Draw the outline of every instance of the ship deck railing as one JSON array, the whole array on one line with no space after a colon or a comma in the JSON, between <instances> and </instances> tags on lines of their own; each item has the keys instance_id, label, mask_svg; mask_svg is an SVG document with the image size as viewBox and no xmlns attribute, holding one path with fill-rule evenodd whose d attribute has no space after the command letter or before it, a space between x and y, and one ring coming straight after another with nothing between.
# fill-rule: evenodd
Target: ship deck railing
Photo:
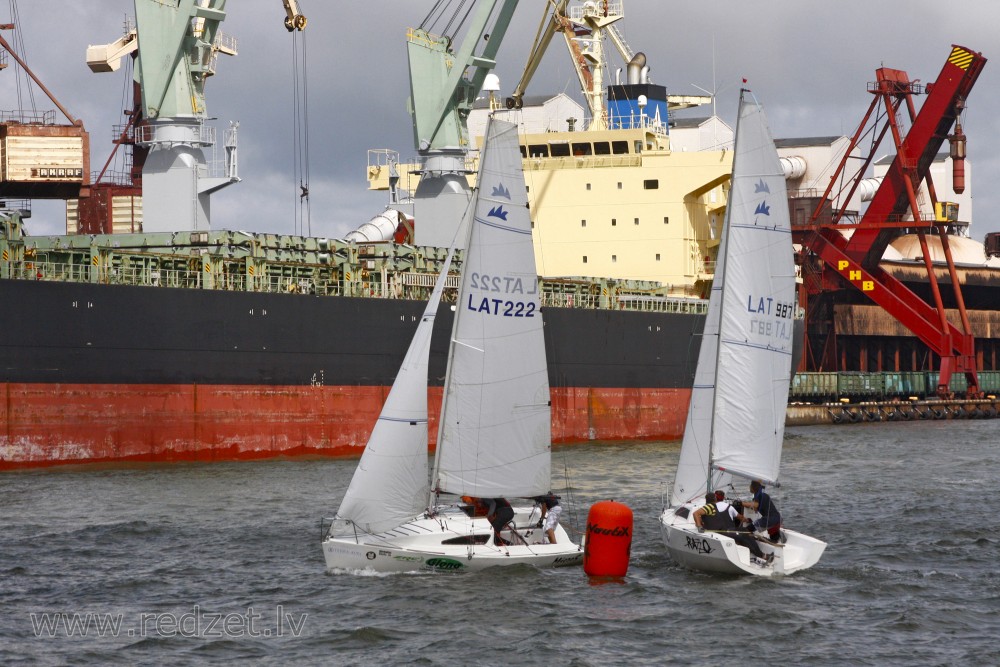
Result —
<instances>
[{"instance_id":1,"label":"ship deck railing","mask_svg":"<svg viewBox=\"0 0 1000 667\"><path fill-rule=\"evenodd\" d=\"M616 299L620 309L624 310L648 312L662 312L696 314L707 314L708 301L703 299L671 297L620 295Z\"/></svg>"},{"instance_id":2,"label":"ship deck railing","mask_svg":"<svg viewBox=\"0 0 1000 667\"><path fill-rule=\"evenodd\" d=\"M187 269L154 268L139 266L108 266L99 264L51 262L39 257L24 260L2 262L0 276L6 279L94 284L252 292L259 293L294 293L315 295L410 300L426 300L438 275L431 273L421 275L421 281L413 278L420 274L408 274L386 282L378 281L314 280L300 275L293 276L270 273L256 276L241 272L206 273L202 267ZM707 312L707 301L694 298L644 294L613 294L591 293L589 284L568 290L563 283L546 287L544 282L540 298L542 307L557 308L607 309L634 311L701 314ZM458 275L449 277L444 301L455 301Z\"/></svg>"}]
</instances>

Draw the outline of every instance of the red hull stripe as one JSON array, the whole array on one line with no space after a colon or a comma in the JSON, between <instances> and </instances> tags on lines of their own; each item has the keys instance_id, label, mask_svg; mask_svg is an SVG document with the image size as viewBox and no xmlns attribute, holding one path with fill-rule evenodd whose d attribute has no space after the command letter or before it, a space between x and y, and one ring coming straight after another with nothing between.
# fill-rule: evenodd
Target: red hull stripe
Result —
<instances>
[{"instance_id":1,"label":"red hull stripe","mask_svg":"<svg viewBox=\"0 0 1000 667\"><path fill-rule=\"evenodd\" d=\"M212 461L311 456L359 457L390 388L374 386L131 385L0 383L0 470L67 464L146 462ZM602 441L678 439L682 433L691 390L672 388L561 388L551 389L553 412L552 437L554 443ZM437 415L442 389L434 386L429 391L431 441L436 439Z\"/></svg>"}]
</instances>

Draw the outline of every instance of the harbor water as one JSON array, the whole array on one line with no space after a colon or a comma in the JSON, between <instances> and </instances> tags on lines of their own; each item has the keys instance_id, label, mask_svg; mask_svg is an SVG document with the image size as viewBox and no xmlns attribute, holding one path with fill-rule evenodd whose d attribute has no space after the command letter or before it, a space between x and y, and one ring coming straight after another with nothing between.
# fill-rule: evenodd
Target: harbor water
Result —
<instances>
[{"instance_id":1,"label":"harbor water","mask_svg":"<svg viewBox=\"0 0 1000 667\"><path fill-rule=\"evenodd\" d=\"M593 665L740 664L748 661L789 665L935 665L996 663L1000 588L996 511L991 506L1000 473L995 420L792 427L786 432L781 488L772 491L788 526L830 543L814 569L775 579L712 576L680 569L665 554L656 519L678 457L679 443L594 444L556 449L553 486L565 499L564 523L581 531L590 504L610 497L631 506L635 514L631 567L622 581L590 582L581 569L500 568L476 574L434 572L385 576L326 572L319 544L319 519L333 514L357 463L353 460L303 460L44 470L0 475L0 664L246 664Z\"/></svg>"}]
</instances>

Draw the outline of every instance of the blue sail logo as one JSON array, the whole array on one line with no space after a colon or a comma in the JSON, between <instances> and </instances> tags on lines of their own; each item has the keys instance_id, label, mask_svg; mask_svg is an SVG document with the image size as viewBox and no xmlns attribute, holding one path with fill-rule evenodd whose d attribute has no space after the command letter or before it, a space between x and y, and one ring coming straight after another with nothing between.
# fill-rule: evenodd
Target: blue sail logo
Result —
<instances>
[{"instance_id":1,"label":"blue sail logo","mask_svg":"<svg viewBox=\"0 0 1000 667\"><path fill-rule=\"evenodd\" d=\"M506 221L508 212L503 209L502 205L491 208L487 215L489 217L494 217Z\"/></svg>"},{"instance_id":2,"label":"blue sail logo","mask_svg":"<svg viewBox=\"0 0 1000 667\"><path fill-rule=\"evenodd\" d=\"M767 201L762 201L757 207L755 211L755 215L761 215L770 216L770 209L766 202Z\"/></svg>"},{"instance_id":3,"label":"blue sail logo","mask_svg":"<svg viewBox=\"0 0 1000 667\"><path fill-rule=\"evenodd\" d=\"M494 186L492 193L492 196L497 197L501 197L509 200L511 199L509 190L501 183L497 186Z\"/></svg>"},{"instance_id":4,"label":"blue sail logo","mask_svg":"<svg viewBox=\"0 0 1000 667\"><path fill-rule=\"evenodd\" d=\"M755 186L754 194L758 193L763 192L770 194L770 191L768 186L761 178Z\"/></svg>"}]
</instances>

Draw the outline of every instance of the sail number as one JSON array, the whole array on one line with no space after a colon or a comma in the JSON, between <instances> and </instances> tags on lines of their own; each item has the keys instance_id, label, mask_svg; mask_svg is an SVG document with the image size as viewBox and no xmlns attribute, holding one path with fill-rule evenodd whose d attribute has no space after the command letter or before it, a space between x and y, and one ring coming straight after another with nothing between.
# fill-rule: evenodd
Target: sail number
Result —
<instances>
[{"instance_id":1,"label":"sail number","mask_svg":"<svg viewBox=\"0 0 1000 667\"><path fill-rule=\"evenodd\" d=\"M481 312L494 315L501 315L505 317L533 317L536 310L536 302L513 301L500 299L483 297L478 306L474 302L474 297L470 294L468 298L467 309L477 312Z\"/></svg>"},{"instance_id":2,"label":"sail number","mask_svg":"<svg viewBox=\"0 0 1000 667\"><path fill-rule=\"evenodd\" d=\"M534 278L529 281L529 291L525 291L524 283L521 277L513 276L493 276L472 272L470 278L470 288L486 292L512 294L517 294L532 295L537 294L537 279Z\"/></svg>"},{"instance_id":3,"label":"sail number","mask_svg":"<svg viewBox=\"0 0 1000 667\"><path fill-rule=\"evenodd\" d=\"M794 314L794 304L789 302L783 302L777 301L772 297L754 297L752 294L748 296L748 312L757 314L770 315L772 314L779 318L786 319L792 319Z\"/></svg>"},{"instance_id":4,"label":"sail number","mask_svg":"<svg viewBox=\"0 0 1000 667\"><path fill-rule=\"evenodd\" d=\"M788 320L792 320L794 315L794 303L778 301L771 297L756 297L751 294L748 298L748 312L761 317L751 317L749 324L750 334L767 338L777 341L790 341L792 334L792 326Z\"/></svg>"},{"instance_id":5,"label":"sail number","mask_svg":"<svg viewBox=\"0 0 1000 667\"><path fill-rule=\"evenodd\" d=\"M470 289L495 294L533 296L538 293L538 286L537 279L533 278L527 281L517 276L491 275L472 272L470 276ZM467 309L472 311L507 317L534 317L537 307L537 301L533 299L527 300L498 298L487 296L475 296L470 293L468 297Z\"/></svg>"}]
</instances>

